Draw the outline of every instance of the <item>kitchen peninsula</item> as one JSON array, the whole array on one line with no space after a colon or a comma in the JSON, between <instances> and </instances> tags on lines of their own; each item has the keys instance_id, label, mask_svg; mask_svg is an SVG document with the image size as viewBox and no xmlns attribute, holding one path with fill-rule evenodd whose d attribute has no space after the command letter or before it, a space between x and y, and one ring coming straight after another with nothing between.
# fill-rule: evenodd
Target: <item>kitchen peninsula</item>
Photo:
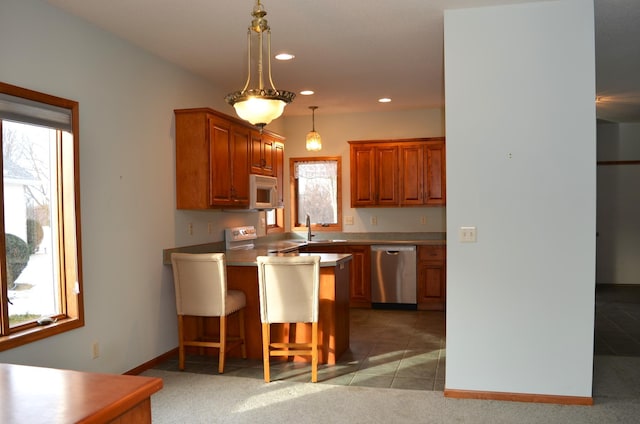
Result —
<instances>
[{"instance_id":1,"label":"kitchen peninsula","mask_svg":"<svg viewBox=\"0 0 640 424\"><path fill-rule=\"evenodd\" d=\"M319 344L319 363L335 364L340 355L349 348L349 285L351 254L313 253L321 257L320 282L319 326L318 330ZM227 266L227 288L244 291L246 298L245 325L247 354L249 358L262 359L262 339L259 306L257 256L276 255L311 255L304 253L274 253L267 249L257 248L244 250L225 250ZM305 341L310 338L311 324L279 324L272 326L272 341ZM207 336L217 336L219 326L216 318L186 317L186 331L190 331L194 336L198 331ZM201 253L217 251L214 246L201 245L189 247L165 250L163 264L170 265L170 253L178 251L192 253ZM229 320L228 334L235 335L239 333L237 320ZM230 356L240 356L239 350L230 352ZM296 357L296 360L310 360L306 357Z\"/></svg>"}]
</instances>

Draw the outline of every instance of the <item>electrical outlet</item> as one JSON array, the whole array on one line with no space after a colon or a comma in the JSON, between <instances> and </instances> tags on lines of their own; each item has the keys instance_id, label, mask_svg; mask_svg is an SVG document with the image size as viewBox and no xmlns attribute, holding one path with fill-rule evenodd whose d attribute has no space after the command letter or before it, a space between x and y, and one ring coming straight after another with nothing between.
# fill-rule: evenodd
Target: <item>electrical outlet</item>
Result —
<instances>
[{"instance_id":1,"label":"electrical outlet","mask_svg":"<svg viewBox=\"0 0 640 424\"><path fill-rule=\"evenodd\" d=\"M377 225L378 221L377 220L377 216L371 216L370 221L372 226L373 225Z\"/></svg>"},{"instance_id":2,"label":"electrical outlet","mask_svg":"<svg viewBox=\"0 0 640 424\"><path fill-rule=\"evenodd\" d=\"M469 226L467 227L460 227L459 230L459 241L464 243L468 243L473 242L474 244L477 240L477 228L474 226Z\"/></svg>"},{"instance_id":3,"label":"electrical outlet","mask_svg":"<svg viewBox=\"0 0 640 424\"><path fill-rule=\"evenodd\" d=\"M193 235L193 225L192 223L188 223L187 228L188 235Z\"/></svg>"},{"instance_id":4,"label":"electrical outlet","mask_svg":"<svg viewBox=\"0 0 640 424\"><path fill-rule=\"evenodd\" d=\"M92 345L92 359L96 359L99 358L100 354L100 347L98 342L94 342Z\"/></svg>"},{"instance_id":5,"label":"electrical outlet","mask_svg":"<svg viewBox=\"0 0 640 424\"><path fill-rule=\"evenodd\" d=\"M421 216L420 222L422 225L426 225L427 223L427 216Z\"/></svg>"},{"instance_id":6,"label":"electrical outlet","mask_svg":"<svg viewBox=\"0 0 640 424\"><path fill-rule=\"evenodd\" d=\"M345 216L345 225L354 225L354 217L352 216Z\"/></svg>"},{"instance_id":7,"label":"electrical outlet","mask_svg":"<svg viewBox=\"0 0 640 424\"><path fill-rule=\"evenodd\" d=\"M212 224L210 221L208 224L208 234L212 234Z\"/></svg>"}]
</instances>

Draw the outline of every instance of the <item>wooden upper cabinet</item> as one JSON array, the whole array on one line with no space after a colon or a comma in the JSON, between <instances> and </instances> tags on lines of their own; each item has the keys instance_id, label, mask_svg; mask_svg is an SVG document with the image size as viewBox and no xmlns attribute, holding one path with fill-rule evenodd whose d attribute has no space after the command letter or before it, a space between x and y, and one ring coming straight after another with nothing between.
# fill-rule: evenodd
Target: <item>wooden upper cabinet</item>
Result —
<instances>
[{"instance_id":1,"label":"wooden upper cabinet","mask_svg":"<svg viewBox=\"0 0 640 424\"><path fill-rule=\"evenodd\" d=\"M376 154L375 170L377 174L376 187L376 204L379 206L393 206L397 205L399 200L398 195L399 181L398 164L398 147L391 145L380 146L375 148Z\"/></svg>"},{"instance_id":2,"label":"wooden upper cabinet","mask_svg":"<svg viewBox=\"0 0 640 424\"><path fill-rule=\"evenodd\" d=\"M277 179L278 205L284 207L284 144L281 142L277 142L274 144L275 152L275 156L274 175Z\"/></svg>"},{"instance_id":3,"label":"wooden upper cabinet","mask_svg":"<svg viewBox=\"0 0 640 424\"><path fill-rule=\"evenodd\" d=\"M204 176L208 179L207 184L209 187L209 196L206 206L212 206L220 204L226 205L231 203L231 186L232 182L231 178L232 142L233 137L232 133L231 124L214 116L207 116L207 120L209 127L209 134L207 138L209 160L207 164L207 173L203 172ZM186 205L178 205L178 208L185 207L185 208L194 207L193 202ZM177 192L180 193L185 186L181 184ZM177 187L179 183L177 180Z\"/></svg>"},{"instance_id":4,"label":"wooden upper cabinet","mask_svg":"<svg viewBox=\"0 0 640 424\"><path fill-rule=\"evenodd\" d=\"M244 206L249 204L249 168L248 155L250 144L250 130L245 127L233 124L232 126L231 157L230 161L231 165L231 201L233 206Z\"/></svg>"},{"instance_id":5,"label":"wooden upper cabinet","mask_svg":"<svg viewBox=\"0 0 640 424\"><path fill-rule=\"evenodd\" d=\"M351 165L351 207L380 207L427 206L446 205L444 138L426 138L420 139L365 141L350 141Z\"/></svg>"},{"instance_id":6,"label":"wooden upper cabinet","mask_svg":"<svg viewBox=\"0 0 640 424\"><path fill-rule=\"evenodd\" d=\"M280 141L281 137L277 136L273 133L265 132L261 134L255 130L251 135L250 164L250 169L251 173L272 176L276 176L275 164L276 158L276 144Z\"/></svg>"},{"instance_id":7,"label":"wooden upper cabinet","mask_svg":"<svg viewBox=\"0 0 640 424\"><path fill-rule=\"evenodd\" d=\"M400 147L400 178L402 185L400 196L400 204L408 206L413 205L424 205L423 199L425 171L425 157L424 146L421 144L409 144Z\"/></svg>"},{"instance_id":8,"label":"wooden upper cabinet","mask_svg":"<svg viewBox=\"0 0 640 424\"><path fill-rule=\"evenodd\" d=\"M250 158L254 133L260 135L254 127L234 118L207 108L175 110L176 129L176 204L178 209L239 208L249 207L249 174L251 173ZM273 171L276 154L273 148L272 159L268 164ZM284 140L275 134L271 136L273 140Z\"/></svg>"},{"instance_id":9,"label":"wooden upper cabinet","mask_svg":"<svg viewBox=\"0 0 640 424\"><path fill-rule=\"evenodd\" d=\"M351 145L350 165L351 175L350 181L351 185L351 207L376 206L375 188L376 176L378 175L375 171L375 150L372 146L360 145Z\"/></svg>"},{"instance_id":10,"label":"wooden upper cabinet","mask_svg":"<svg viewBox=\"0 0 640 424\"><path fill-rule=\"evenodd\" d=\"M374 206L392 206L397 205L398 199L398 147L391 145L363 145L351 145L351 201L352 207Z\"/></svg>"},{"instance_id":11,"label":"wooden upper cabinet","mask_svg":"<svg viewBox=\"0 0 640 424\"><path fill-rule=\"evenodd\" d=\"M426 195L425 204L430 205L446 205L446 172L445 145L444 140L440 142L428 142L425 148L426 150L427 171L426 178Z\"/></svg>"}]
</instances>

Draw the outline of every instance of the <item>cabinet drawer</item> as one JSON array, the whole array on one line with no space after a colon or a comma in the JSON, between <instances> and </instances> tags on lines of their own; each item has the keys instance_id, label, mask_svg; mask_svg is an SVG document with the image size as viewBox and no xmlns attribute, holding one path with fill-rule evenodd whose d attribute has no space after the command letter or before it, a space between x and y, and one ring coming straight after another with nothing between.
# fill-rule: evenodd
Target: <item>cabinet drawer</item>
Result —
<instances>
[{"instance_id":1,"label":"cabinet drawer","mask_svg":"<svg viewBox=\"0 0 640 424\"><path fill-rule=\"evenodd\" d=\"M443 261L445 258L445 246L419 246L419 260L439 261Z\"/></svg>"}]
</instances>

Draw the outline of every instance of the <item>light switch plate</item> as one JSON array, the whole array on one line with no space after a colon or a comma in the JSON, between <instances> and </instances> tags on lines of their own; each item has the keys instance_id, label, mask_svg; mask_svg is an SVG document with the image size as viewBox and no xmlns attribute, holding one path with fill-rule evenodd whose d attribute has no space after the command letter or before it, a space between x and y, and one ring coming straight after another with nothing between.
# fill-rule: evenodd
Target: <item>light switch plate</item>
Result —
<instances>
[{"instance_id":1,"label":"light switch plate","mask_svg":"<svg viewBox=\"0 0 640 424\"><path fill-rule=\"evenodd\" d=\"M465 226L459 228L459 241L465 243L475 243L477 240L477 228L474 226Z\"/></svg>"}]
</instances>

